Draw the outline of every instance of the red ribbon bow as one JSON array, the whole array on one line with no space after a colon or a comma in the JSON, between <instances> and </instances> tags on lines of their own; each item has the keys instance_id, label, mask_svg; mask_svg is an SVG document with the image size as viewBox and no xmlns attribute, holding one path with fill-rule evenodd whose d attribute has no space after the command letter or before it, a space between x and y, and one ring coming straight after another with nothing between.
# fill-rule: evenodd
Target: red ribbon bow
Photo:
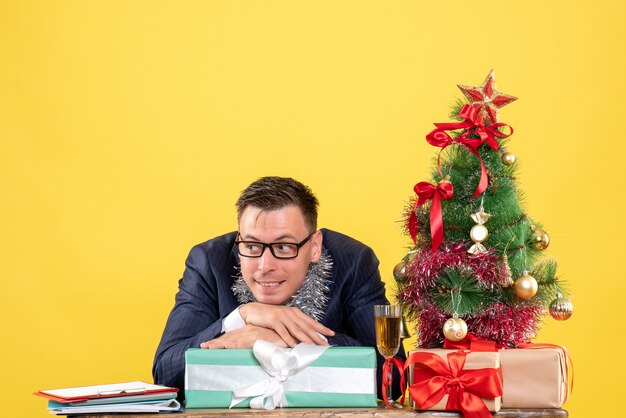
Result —
<instances>
[{"instance_id":1,"label":"red ribbon bow","mask_svg":"<svg viewBox=\"0 0 626 418\"><path fill-rule=\"evenodd\" d=\"M440 160L442 151L448 146L455 143L465 146L470 152L479 158L481 166L481 176L477 187L471 198L477 197L485 191L488 185L487 171L481 156L477 149L482 143L487 142L490 147L497 151L499 147L498 138L505 138L509 136L513 133L513 128L506 124L502 123L496 123L489 125L485 125L483 118L478 116L477 110L471 106L466 104L462 108L458 115L464 118L464 122L440 123L435 123L436 129L432 131L426 136L426 140L433 146L441 147L438 158L438 169L441 175ZM452 138L446 131L459 129L467 129L458 138ZM509 135L502 132L497 128L505 126L510 129ZM470 138L471 134L476 134L480 138Z\"/></svg>"},{"instance_id":2,"label":"red ribbon bow","mask_svg":"<svg viewBox=\"0 0 626 418\"><path fill-rule=\"evenodd\" d=\"M470 105L465 104L460 111L458 115L465 119L463 122L442 123L435 123L435 126L442 131L462 129L466 129L457 140L461 140L474 148L478 148L482 143L486 142L494 150L498 150L499 146L498 139L506 138L514 133L513 128L507 124L501 122L486 125L483 117L479 116L478 110ZM498 129L502 127L508 127L510 131L507 135ZM467 138L473 134L477 134L480 138Z\"/></svg>"},{"instance_id":3,"label":"red ribbon bow","mask_svg":"<svg viewBox=\"0 0 626 418\"><path fill-rule=\"evenodd\" d=\"M464 339L455 342L445 338L444 341L444 349L450 349L469 350L473 352L495 352L501 348L505 348L505 346L501 344L498 344L494 341L481 338L474 335L469 332Z\"/></svg>"},{"instance_id":4,"label":"red ribbon bow","mask_svg":"<svg viewBox=\"0 0 626 418\"><path fill-rule=\"evenodd\" d=\"M502 396L502 388L501 369L489 368L470 370L463 370L467 353L460 351L447 354L447 362L442 358L434 353L422 352L415 352L410 355L405 364L405 370L414 365L413 378L414 385L409 386L409 393L419 409L427 409L435 405L447 394L446 410L460 410L465 418L490 418L491 414L481 398L490 399Z\"/></svg>"},{"instance_id":5,"label":"red ribbon bow","mask_svg":"<svg viewBox=\"0 0 626 418\"><path fill-rule=\"evenodd\" d=\"M404 367L404 363L400 358L387 358L383 364L382 373L382 385L383 399L385 403L388 407L391 407L390 401L387 397L387 388L392 385L393 380L392 375L392 370L394 365L400 372L400 384L401 388L402 396L400 400L400 404L404 404L406 386L405 375L403 371Z\"/></svg>"},{"instance_id":6,"label":"red ribbon bow","mask_svg":"<svg viewBox=\"0 0 626 418\"><path fill-rule=\"evenodd\" d=\"M443 180L436 186L428 182L419 182L414 186L414 190L417 195L418 199L416 203L416 208L423 205L432 199L432 204L430 212L430 225L432 244L432 251L436 251L443 241L443 223L441 205L441 199L450 199L453 195L453 186L448 180ZM416 231L409 229L414 242L416 243ZM411 225L411 218L416 217L414 209L408 224Z\"/></svg>"}]
</instances>

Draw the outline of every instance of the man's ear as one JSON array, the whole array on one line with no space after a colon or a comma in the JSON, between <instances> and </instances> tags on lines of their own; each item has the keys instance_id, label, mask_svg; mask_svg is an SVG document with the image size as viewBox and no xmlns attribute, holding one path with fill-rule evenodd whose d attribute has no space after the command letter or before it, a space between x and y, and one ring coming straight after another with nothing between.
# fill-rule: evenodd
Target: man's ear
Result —
<instances>
[{"instance_id":1,"label":"man's ear","mask_svg":"<svg viewBox=\"0 0 626 418\"><path fill-rule=\"evenodd\" d=\"M311 248L312 253L311 262L317 262L321 256L323 236L320 230L317 230L311 239L312 243Z\"/></svg>"}]
</instances>

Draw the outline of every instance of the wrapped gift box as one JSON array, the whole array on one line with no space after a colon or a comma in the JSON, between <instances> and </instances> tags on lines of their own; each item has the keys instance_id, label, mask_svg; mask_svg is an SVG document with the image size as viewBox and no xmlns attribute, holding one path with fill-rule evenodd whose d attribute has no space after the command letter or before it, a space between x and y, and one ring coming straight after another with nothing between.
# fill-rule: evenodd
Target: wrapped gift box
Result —
<instances>
[{"instance_id":1,"label":"wrapped gift box","mask_svg":"<svg viewBox=\"0 0 626 418\"><path fill-rule=\"evenodd\" d=\"M503 377L503 385L502 408L560 408L567 399L568 393L568 386L567 365L564 349L556 347L552 348L512 349L499 350L501 360Z\"/></svg>"},{"instance_id":2,"label":"wrapped gift box","mask_svg":"<svg viewBox=\"0 0 626 418\"><path fill-rule=\"evenodd\" d=\"M188 349L185 354L186 369L185 378L186 408L229 408L233 400L233 391L241 391L246 388L262 386L269 380L273 388L279 384L284 394L283 403L276 403L277 407L375 407L377 403L376 368L376 353L372 347L329 347L307 367L295 374L284 378L272 378L257 359L252 349L225 349L219 350L197 349ZM253 395L234 406L239 407L249 407ZM289 354L289 350L275 348Z\"/></svg>"},{"instance_id":3,"label":"wrapped gift box","mask_svg":"<svg viewBox=\"0 0 626 418\"><path fill-rule=\"evenodd\" d=\"M452 353L464 353L466 356L463 371L483 369L492 369L496 376L494 378L497 382L501 394L501 387L500 354L497 352L470 352L466 351L442 349L419 349L410 351L407 358L408 363L413 353L431 353L437 355L448 363L448 355ZM488 411L495 412L499 411L501 407L501 397L497 396L493 398L481 398ZM433 410L446 410L449 395L445 394L437 403L426 409ZM409 365L409 387L417 383L417 387L424 384L424 380L420 383L415 381L415 369L413 365ZM411 404L414 409L419 409L413 397L411 397ZM466 389L472 391L471 387ZM443 387L447 386L444 382Z\"/></svg>"}]
</instances>

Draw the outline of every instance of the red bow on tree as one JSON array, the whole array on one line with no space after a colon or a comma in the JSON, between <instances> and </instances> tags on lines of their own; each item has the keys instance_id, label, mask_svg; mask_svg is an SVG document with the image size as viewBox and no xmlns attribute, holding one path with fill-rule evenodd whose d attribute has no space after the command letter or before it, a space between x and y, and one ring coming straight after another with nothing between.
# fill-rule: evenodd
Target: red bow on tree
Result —
<instances>
[{"instance_id":1,"label":"red bow on tree","mask_svg":"<svg viewBox=\"0 0 626 418\"><path fill-rule=\"evenodd\" d=\"M434 123L438 130L448 131L447 130L467 129L459 138L476 148L485 142L494 150L498 150L499 146L498 139L503 139L513 134L513 128L506 124L501 122L486 125L483 117L479 116L477 109L465 103L458 115L465 119L463 122L442 123ZM498 129L502 127L508 127L510 131L507 135ZM480 138L467 138L473 134L477 134Z\"/></svg>"},{"instance_id":2,"label":"red bow on tree","mask_svg":"<svg viewBox=\"0 0 626 418\"><path fill-rule=\"evenodd\" d=\"M419 182L414 186L414 190L417 195L418 199L409 219L409 231L414 242L416 245L416 228L412 228L412 225L416 225L417 217L416 219L415 208L423 205L432 199L432 204L430 212L430 225L432 245L432 251L436 251L442 242L444 237L443 232L443 223L441 205L441 199L450 199L453 195L453 188L452 183L448 180L444 179L436 186L428 182Z\"/></svg>"},{"instance_id":3,"label":"red bow on tree","mask_svg":"<svg viewBox=\"0 0 626 418\"><path fill-rule=\"evenodd\" d=\"M479 183L472 197L475 198L484 192L488 185L488 180L486 168L482 159L477 149L482 143L486 142L492 149L497 150L499 147L498 138L505 138L509 136L513 133L513 128L506 124L502 123L496 123L489 125L485 124L483 118L478 116L477 110L473 107L466 104L462 108L458 115L466 119L462 122L442 123L435 123L436 129L432 131L426 136L426 140L433 146L441 147L439 154L437 166L441 174L440 161L441 152L448 146L455 143L465 146L470 152L479 158L481 166L481 175ZM452 138L446 131L453 130L466 129L458 138ZM510 134L505 134L497 128L505 126L510 129ZM469 137L473 134L478 135L478 138Z\"/></svg>"},{"instance_id":4,"label":"red bow on tree","mask_svg":"<svg viewBox=\"0 0 626 418\"><path fill-rule=\"evenodd\" d=\"M413 377L413 385L409 386L409 392L418 409L427 409L437 404L447 394L446 410L460 410L465 418L491 418L491 414L481 398L493 399L502 395L503 390L500 369L490 368L467 370L463 370L467 353L460 351L447 354L447 361L436 354L425 352L415 352L410 355L405 364L405 371L414 364Z\"/></svg>"}]
</instances>

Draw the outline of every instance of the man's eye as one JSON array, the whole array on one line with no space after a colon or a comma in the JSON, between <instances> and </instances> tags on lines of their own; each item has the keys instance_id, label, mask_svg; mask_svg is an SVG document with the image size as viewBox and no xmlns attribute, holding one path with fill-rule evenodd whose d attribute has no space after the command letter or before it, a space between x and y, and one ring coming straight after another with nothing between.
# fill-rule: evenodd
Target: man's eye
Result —
<instances>
[{"instance_id":1,"label":"man's eye","mask_svg":"<svg viewBox=\"0 0 626 418\"><path fill-rule=\"evenodd\" d=\"M246 249L251 252L253 252L260 251L261 247L259 244L253 243L247 243L246 245Z\"/></svg>"},{"instance_id":2,"label":"man's eye","mask_svg":"<svg viewBox=\"0 0 626 418\"><path fill-rule=\"evenodd\" d=\"M273 248L277 251L282 254L290 254L294 252L294 245L290 244L278 244Z\"/></svg>"}]
</instances>

